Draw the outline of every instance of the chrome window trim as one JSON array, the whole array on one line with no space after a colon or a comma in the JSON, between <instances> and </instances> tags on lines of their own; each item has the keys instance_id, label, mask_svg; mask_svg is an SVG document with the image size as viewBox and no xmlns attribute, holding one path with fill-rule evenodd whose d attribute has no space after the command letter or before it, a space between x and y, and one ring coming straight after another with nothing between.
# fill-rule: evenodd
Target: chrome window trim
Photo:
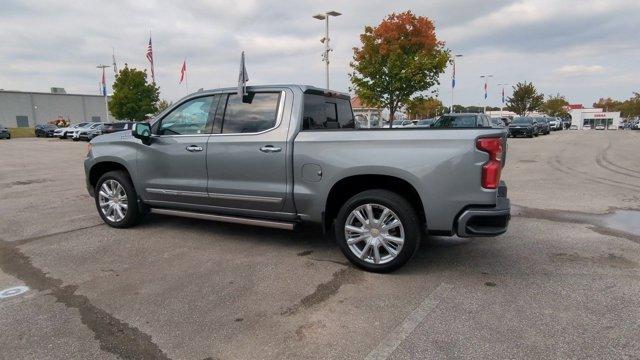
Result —
<instances>
[{"instance_id":1,"label":"chrome window trim","mask_svg":"<svg viewBox=\"0 0 640 360\"><path fill-rule=\"evenodd\" d=\"M247 133L228 133L210 134L213 136L250 136L263 134L274 130L278 128L281 124L284 111L284 106L286 98L286 90L279 90L280 94L278 108L276 115L276 122L274 126L268 129L259 132ZM266 90L262 91L255 91L255 93L276 93L279 91L273 91ZM225 92L224 94L235 94L238 92ZM222 120L224 125L224 115Z\"/></svg>"}]
</instances>

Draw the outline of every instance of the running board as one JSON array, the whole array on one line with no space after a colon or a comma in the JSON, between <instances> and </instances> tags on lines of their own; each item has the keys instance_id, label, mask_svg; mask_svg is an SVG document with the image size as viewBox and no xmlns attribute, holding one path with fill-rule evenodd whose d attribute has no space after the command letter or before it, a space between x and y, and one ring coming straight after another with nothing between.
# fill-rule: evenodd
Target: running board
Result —
<instances>
[{"instance_id":1,"label":"running board","mask_svg":"<svg viewBox=\"0 0 640 360\"><path fill-rule=\"evenodd\" d=\"M292 222L286 222L239 217L233 216L217 215L208 213L185 211L165 209L153 208L149 212L156 214L166 215L190 218L224 222L241 224L265 227L289 230L293 230L296 224Z\"/></svg>"}]
</instances>

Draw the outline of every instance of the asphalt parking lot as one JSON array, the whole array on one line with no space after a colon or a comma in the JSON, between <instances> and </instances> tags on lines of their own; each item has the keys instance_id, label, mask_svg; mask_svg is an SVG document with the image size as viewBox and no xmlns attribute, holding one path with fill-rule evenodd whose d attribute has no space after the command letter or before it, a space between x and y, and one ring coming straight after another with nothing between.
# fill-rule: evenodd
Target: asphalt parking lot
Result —
<instances>
[{"instance_id":1,"label":"asphalt parking lot","mask_svg":"<svg viewBox=\"0 0 640 360\"><path fill-rule=\"evenodd\" d=\"M331 240L309 228L294 232L150 215L139 227L118 231L103 224L84 186L83 162L87 144L51 139L17 139L0 142L0 290L16 286L29 286L28 292L0 300L0 358L70 358L87 359L128 358L219 359L330 358L334 359L381 358L639 358L640 350L640 218L634 210L640 210L640 131L564 131L533 139L509 139L509 153L503 178L508 184L514 213L508 233L497 238L464 240L456 238L431 237L424 240L418 254L407 266L390 275L371 274L352 268Z\"/></svg>"}]
</instances>

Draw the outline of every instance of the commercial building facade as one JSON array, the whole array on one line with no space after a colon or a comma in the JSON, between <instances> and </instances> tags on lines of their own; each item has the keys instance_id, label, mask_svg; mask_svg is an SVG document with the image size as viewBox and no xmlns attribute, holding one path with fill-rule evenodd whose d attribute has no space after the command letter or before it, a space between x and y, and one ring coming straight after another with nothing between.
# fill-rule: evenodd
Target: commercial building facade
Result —
<instances>
[{"instance_id":1,"label":"commercial building facade","mask_svg":"<svg viewBox=\"0 0 640 360\"><path fill-rule=\"evenodd\" d=\"M569 112L571 116L571 126L575 128L576 127L581 130L584 129L594 129L600 125L604 126L606 130L618 130L621 121L620 112L606 112L599 108L570 108Z\"/></svg>"},{"instance_id":2,"label":"commercial building facade","mask_svg":"<svg viewBox=\"0 0 640 360\"><path fill-rule=\"evenodd\" d=\"M27 92L0 90L0 125L7 127L33 127L38 124L45 124L61 117L68 120L73 124L88 121L98 122L106 120L105 100L103 96L96 95L66 94L63 89L61 93ZM114 120L110 114L109 120Z\"/></svg>"}]
</instances>

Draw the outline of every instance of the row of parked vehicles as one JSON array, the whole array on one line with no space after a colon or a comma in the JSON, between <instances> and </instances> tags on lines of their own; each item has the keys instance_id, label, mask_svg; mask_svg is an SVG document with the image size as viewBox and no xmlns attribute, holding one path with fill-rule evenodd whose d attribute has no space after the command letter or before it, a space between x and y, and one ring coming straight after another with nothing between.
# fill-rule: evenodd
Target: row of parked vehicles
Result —
<instances>
[{"instance_id":1,"label":"row of parked vehicles","mask_svg":"<svg viewBox=\"0 0 640 360\"><path fill-rule=\"evenodd\" d=\"M508 127L508 136L512 137L525 136L530 138L548 134L552 131L556 131L566 129L566 123L561 118L555 117L535 117L526 116L522 117L517 117L512 120Z\"/></svg>"},{"instance_id":2,"label":"row of parked vehicles","mask_svg":"<svg viewBox=\"0 0 640 360\"><path fill-rule=\"evenodd\" d=\"M57 137L61 139L65 139L70 138L75 141L83 140L85 141L89 141L99 135L121 131L131 130L133 122L117 122L113 123L93 122L85 122L61 128L51 124L36 125L35 130L35 137Z\"/></svg>"}]
</instances>

